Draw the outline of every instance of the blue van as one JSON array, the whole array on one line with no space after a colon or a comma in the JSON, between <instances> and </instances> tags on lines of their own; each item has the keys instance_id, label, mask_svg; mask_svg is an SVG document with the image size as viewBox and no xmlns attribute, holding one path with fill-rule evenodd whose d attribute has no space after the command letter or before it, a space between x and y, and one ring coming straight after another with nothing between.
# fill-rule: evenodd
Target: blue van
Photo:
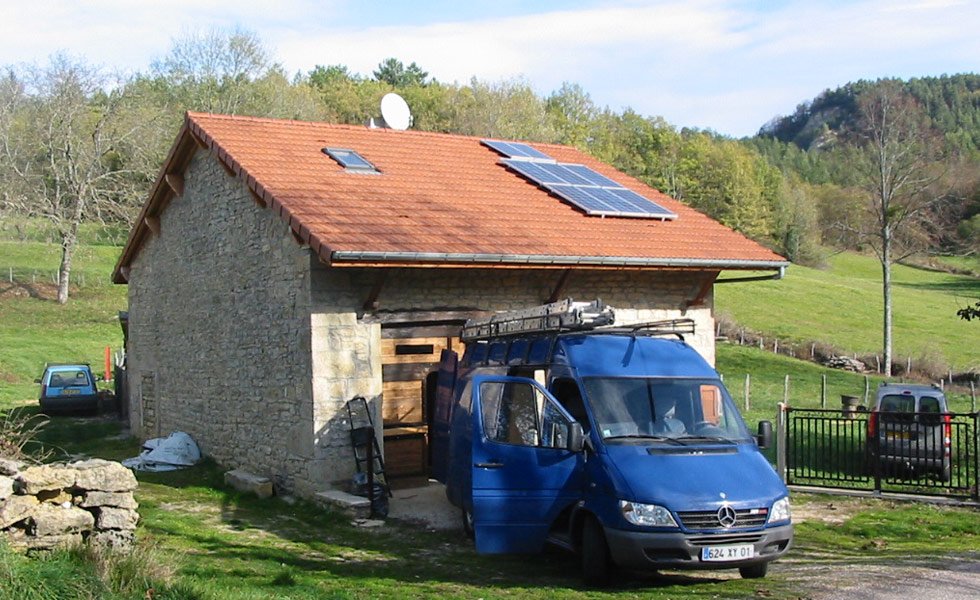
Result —
<instances>
[{"instance_id":1,"label":"blue van","mask_svg":"<svg viewBox=\"0 0 980 600\"><path fill-rule=\"evenodd\" d=\"M39 402L42 412L51 414L62 412L93 412L98 410L99 404L99 398L95 378L89 364L47 364L41 378L35 380L40 386Z\"/></svg>"},{"instance_id":2,"label":"blue van","mask_svg":"<svg viewBox=\"0 0 980 600\"><path fill-rule=\"evenodd\" d=\"M772 441L772 424L760 422L758 437L750 434L716 371L683 339L684 332L693 333L694 321L682 320L623 327L596 327L595 323L612 321L611 310L597 302L589 306L608 312L603 322L517 316L507 325L505 317L489 324L468 322L462 337L467 346L462 358L444 350L439 376L431 438L434 477L445 484L449 501L461 510L464 527L481 553L538 553L548 542L580 553L585 581L593 586L607 583L614 567L632 570L738 568L743 578L765 577L768 563L788 552L793 538L788 491L760 450ZM572 303L566 300L558 310L567 312Z\"/></svg>"}]
</instances>

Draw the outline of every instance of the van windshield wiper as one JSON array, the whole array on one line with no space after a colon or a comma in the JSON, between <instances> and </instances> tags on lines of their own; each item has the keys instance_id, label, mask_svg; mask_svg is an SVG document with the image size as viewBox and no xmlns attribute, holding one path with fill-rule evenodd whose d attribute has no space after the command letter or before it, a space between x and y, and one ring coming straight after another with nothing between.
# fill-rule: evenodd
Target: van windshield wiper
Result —
<instances>
[{"instance_id":1,"label":"van windshield wiper","mask_svg":"<svg viewBox=\"0 0 980 600\"><path fill-rule=\"evenodd\" d=\"M627 434L625 435L620 435L605 437L603 441L620 440L624 439L651 440L662 442L669 442L676 445L686 445L684 442L674 437L656 435L634 434Z\"/></svg>"}]
</instances>

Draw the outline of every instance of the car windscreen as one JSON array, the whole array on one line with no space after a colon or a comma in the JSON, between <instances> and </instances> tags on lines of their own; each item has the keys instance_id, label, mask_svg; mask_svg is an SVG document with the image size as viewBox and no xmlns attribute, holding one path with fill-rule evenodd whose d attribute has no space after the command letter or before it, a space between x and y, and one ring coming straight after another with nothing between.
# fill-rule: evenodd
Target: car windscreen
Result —
<instances>
[{"instance_id":1,"label":"car windscreen","mask_svg":"<svg viewBox=\"0 0 980 600\"><path fill-rule=\"evenodd\" d=\"M889 394L883 396L879 404L880 417L883 422L911 422L914 420L915 406L915 397L911 395L901 394Z\"/></svg>"},{"instance_id":2,"label":"car windscreen","mask_svg":"<svg viewBox=\"0 0 980 600\"><path fill-rule=\"evenodd\" d=\"M681 440L703 440L730 443L734 441L748 441L752 439L726 389L719 380L670 378L614 378L592 377L584 380L587 399L597 423L601 437L605 440L628 440L632 439L674 442Z\"/></svg>"},{"instance_id":3,"label":"car windscreen","mask_svg":"<svg viewBox=\"0 0 980 600\"><path fill-rule=\"evenodd\" d=\"M82 370L72 370L68 371L60 370L51 372L48 386L53 388L76 387L85 387L90 385L89 377L86 371Z\"/></svg>"}]
</instances>

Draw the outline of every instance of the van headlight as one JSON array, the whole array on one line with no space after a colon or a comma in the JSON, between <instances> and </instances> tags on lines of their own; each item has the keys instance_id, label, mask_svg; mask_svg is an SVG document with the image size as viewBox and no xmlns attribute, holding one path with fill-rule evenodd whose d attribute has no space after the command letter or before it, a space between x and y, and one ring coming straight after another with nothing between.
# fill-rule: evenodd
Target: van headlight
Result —
<instances>
[{"instance_id":1,"label":"van headlight","mask_svg":"<svg viewBox=\"0 0 980 600\"><path fill-rule=\"evenodd\" d=\"M620 509L624 517L629 523L640 526L671 527L679 527L668 509L660 505L652 504L644 504L620 500Z\"/></svg>"},{"instance_id":2,"label":"van headlight","mask_svg":"<svg viewBox=\"0 0 980 600\"><path fill-rule=\"evenodd\" d=\"M768 523L774 523L782 521L791 521L791 510L789 497L787 496L778 500L773 504L769 514Z\"/></svg>"}]
</instances>

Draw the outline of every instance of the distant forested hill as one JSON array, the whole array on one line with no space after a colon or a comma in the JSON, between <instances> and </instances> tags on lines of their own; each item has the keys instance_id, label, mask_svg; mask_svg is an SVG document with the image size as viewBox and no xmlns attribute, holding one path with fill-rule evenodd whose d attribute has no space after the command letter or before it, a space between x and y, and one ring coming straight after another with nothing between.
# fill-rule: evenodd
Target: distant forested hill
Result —
<instances>
[{"instance_id":1,"label":"distant forested hill","mask_svg":"<svg viewBox=\"0 0 980 600\"><path fill-rule=\"evenodd\" d=\"M958 74L949 76L917 78L902 82L903 87L922 104L937 130L942 132L950 148L974 157L980 156L980 74ZM799 105L793 114L775 118L761 128L758 136L793 144L805 151L832 142L838 135L852 128L857 120L857 97L882 82L858 81L824 92L815 98Z\"/></svg>"}]
</instances>

